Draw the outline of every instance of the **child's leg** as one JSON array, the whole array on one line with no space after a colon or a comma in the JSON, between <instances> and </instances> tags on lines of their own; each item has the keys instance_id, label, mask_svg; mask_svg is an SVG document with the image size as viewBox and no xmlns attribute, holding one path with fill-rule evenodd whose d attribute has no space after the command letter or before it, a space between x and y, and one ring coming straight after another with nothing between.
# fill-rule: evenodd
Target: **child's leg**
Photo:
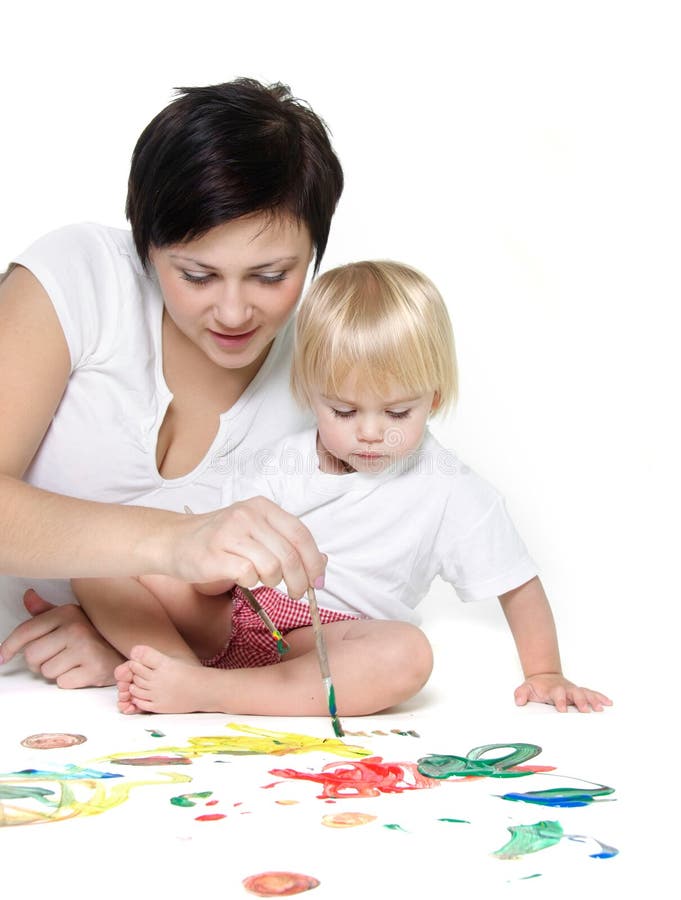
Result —
<instances>
[{"instance_id":1,"label":"child's leg","mask_svg":"<svg viewBox=\"0 0 681 900\"><path fill-rule=\"evenodd\" d=\"M118 578L90 578L72 579L72 586L77 599L98 631L124 656L129 657L131 648L142 641L148 641L172 656L196 661L196 656L181 635L161 601L141 580L131 577Z\"/></svg>"},{"instance_id":2,"label":"child's leg","mask_svg":"<svg viewBox=\"0 0 681 900\"><path fill-rule=\"evenodd\" d=\"M171 656L199 667L199 657L214 655L228 639L231 601L226 597L208 597L199 593L189 584L164 576L144 576L139 578L74 579L72 583L76 596L98 631L125 656L129 658L131 648L142 641L152 644ZM128 662L124 662L115 669L118 691L118 704L120 711L130 713L138 711L131 699L129 689L132 677Z\"/></svg>"},{"instance_id":3,"label":"child's leg","mask_svg":"<svg viewBox=\"0 0 681 900\"><path fill-rule=\"evenodd\" d=\"M140 711L175 713L199 711L235 714L320 716L328 714L326 695L322 684L312 628L306 627L287 633L290 649L282 663L257 668L224 670L194 667L147 646L133 647L129 664L133 679L129 690L133 701ZM400 703L417 693L426 682L432 670L432 650L423 632L408 623L360 619L323 625L339 715L367 715Z\"/></svg>"}]
</instances>

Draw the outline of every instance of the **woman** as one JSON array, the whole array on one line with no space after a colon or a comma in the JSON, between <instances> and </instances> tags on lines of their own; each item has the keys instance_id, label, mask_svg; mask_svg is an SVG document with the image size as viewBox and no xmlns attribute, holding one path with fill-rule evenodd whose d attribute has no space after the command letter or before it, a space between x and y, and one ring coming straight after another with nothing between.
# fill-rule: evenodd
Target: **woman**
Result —
<instances>
[{"instance_id":1,"label":"woman","mask_svg":"<svg viewBox=\"0 0 681 900\"><path fill-rule=\"evenodd\" d=\"M318 269L343 183L342 171L321 120L281 84L267 87L247 78L220 85L185 89L145 128L133 152L126 211L133 233L92 225L73 226L44 237L16 259L0 290L0 572L25 578L42 591L39 579L160 573L200 582L224 578L248 586L284 582L296 598L323 576L325 560L301 522L261 497L216 513L226 469L305 423L289 396L290 319L313 256ZM29 591L24 605L36 617L21 624L0 647L4 661L23 650L30 667L64 687L111 684L120 655L98 636L76 604L54 607ZM19 606L19 582L9 579L1 591Z\"/></svg>"}]
</instances>

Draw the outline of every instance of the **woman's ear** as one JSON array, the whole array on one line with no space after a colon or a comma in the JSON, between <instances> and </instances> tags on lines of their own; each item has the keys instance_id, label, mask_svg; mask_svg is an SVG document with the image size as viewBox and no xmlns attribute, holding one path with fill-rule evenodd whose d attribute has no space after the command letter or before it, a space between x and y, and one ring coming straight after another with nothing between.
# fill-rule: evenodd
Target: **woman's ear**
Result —
<instances>
[{"instance_id":1,"label":"woman's ear","mask_svg":"<svg viewBox=\"0 0 681 900\"><path fill-rule=\"evenodd\" d=\"M441 397L440 392L436 391L433 398L430 411L430 415L436 413L439 408L441 404Z\"/></svg>"}]
</instances>

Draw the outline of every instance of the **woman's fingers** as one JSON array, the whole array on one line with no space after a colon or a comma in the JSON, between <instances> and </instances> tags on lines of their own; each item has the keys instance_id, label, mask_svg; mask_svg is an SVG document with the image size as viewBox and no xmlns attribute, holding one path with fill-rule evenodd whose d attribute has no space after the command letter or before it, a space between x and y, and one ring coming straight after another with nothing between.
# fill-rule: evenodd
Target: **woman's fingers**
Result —
<instances>
[{"instance_id":1,"label":"woman's fingers","mask_svg":"<svg viewBox=\"0 0 681 900\"><path fill-rule=\"evenodd\" d=\"M173 563L179 576L185 581L198 582L227 578L249 588L260 582L273 587L283 579L291 596L301 597L311 584L319 586L325 569L326 559L319 551L310 532L298 518L286 512L266 498L256 497L216 512L183 519L183 534L173 554Z\"/></svg>"}]
</instances>

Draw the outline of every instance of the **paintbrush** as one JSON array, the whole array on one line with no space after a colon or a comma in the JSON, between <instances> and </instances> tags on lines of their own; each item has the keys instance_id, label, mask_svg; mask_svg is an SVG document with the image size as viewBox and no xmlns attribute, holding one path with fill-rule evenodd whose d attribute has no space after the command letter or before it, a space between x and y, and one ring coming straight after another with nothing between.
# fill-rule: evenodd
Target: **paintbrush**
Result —
<instances>
[{"instance_id":1,"label":"paintbrush","mask_svg":"<svg viewBox=\"0 0 681 900\"><path fill-rule=\"evenodd\" d=\"M290 649L288 644L281 633L274 624L267 613L250 590L243 586L239 585L240 589L243 593L251 607L265 625L277 644L277 650L280 655L284 654ZM185 505L183 510L187 514L193 514L191 509Z\"/></svg>"},{"instance_id":2,"label":"paintbrush","mask_svg":"<svg viewBox=\"0 0 681 900\"><path fill-rule=\"evenodd\" d=\"M335 692L331 678L328 660L326 645L321 623L314 589L310 587L307 591L311 618L317 653L322 679L327 695L327 701L334 732L337 737L343 737L344 733L336 708Z\"/></svg>"}]
</instances>

